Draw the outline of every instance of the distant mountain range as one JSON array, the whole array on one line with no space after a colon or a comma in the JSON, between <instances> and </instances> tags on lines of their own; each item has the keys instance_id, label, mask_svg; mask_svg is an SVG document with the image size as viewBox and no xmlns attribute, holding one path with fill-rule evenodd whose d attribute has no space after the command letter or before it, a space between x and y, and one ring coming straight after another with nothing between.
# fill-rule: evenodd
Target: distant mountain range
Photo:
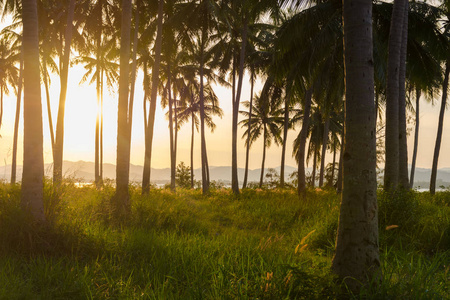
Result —
<instances>
[{"instance_id":1,"label":"distant mountain range","mask_svg":"<svg viewBox=\"0 0 450 300\"><path fill-rule=\"evenodd\" d=\"M64 161L63 166L63 175L66 177L72 177L82 182L90 182L94 180L94 162L79 161L75 162L69 161ZM210 166L210 176L211 180L220 181L227 183L231 182L231 167L227 166ZM151 181L155 183L166 183L170 181L170 168L156 169L158 168L151 168ZM130 181L140 182L142 180L143 166L130 164ZM105 178L115 179L115 165L106 163L103 166L104 179ZM0 166L0 180L10 181L11 165ZM248 181L259 181L261 169L257 169L253 170L249 170L248 177ZM51 177L52 173L53 164L45 164L45 175ZM287 165L285 168L286 179L293 172L298 169ZM194 177L197 181L201 179L201 168L194 169ZM244 168L238 168L238 176L241 181L244 176ZM20 181L22 174L22 166L17 166L17 177ZM280 166L274 169L280 174Z\"/></svg>"},{"instance_id":2,"label":"distant mountain range","mask_svg":"<svg viewBox=\"0 0 450 300\"><path fill-rule=\"evenodd\" d=\"M72 177L81 182L90 182L94 180L94 162L79 161L75 162L69 161L64 161L63 166L63 173L65 177ZM231 182L231 166L210 166L210 176L211 180L220 181L226 184ZM428 187L431 174L431 170L423 168L416 168L415 175L415 187L420 187L424 188ZM151 181L154 183L164 184L170 181L170 168L157 169L152 167L151 174ZM437 173L437 187L442 186L446 187L450 185L450 168L440 168ZM139 182L142 180L143 166L130 164L130 181ZM107 163L103 165L104 178L115 179L115 165ZM10 181L11 165L0 166L0 180ZM249 170L248 179L251 182L259 182L261 169ZM285 166L285 178L288 178L291 173L297 170L297 167ZM45 175L51 178L52 172L52 164L45 164ZM201 180L201 169L197 167L194 171L195 180ZM244 168L238 168L238 178L243 181L244 173ZM22 166L17 166L17 175L19 181L22 175ZM280 174L280 167L275 168L275 170ZM311 172L311 167L306 170ZM264 170L266 174L268 169Z\"/></svg>"}]
</instances>

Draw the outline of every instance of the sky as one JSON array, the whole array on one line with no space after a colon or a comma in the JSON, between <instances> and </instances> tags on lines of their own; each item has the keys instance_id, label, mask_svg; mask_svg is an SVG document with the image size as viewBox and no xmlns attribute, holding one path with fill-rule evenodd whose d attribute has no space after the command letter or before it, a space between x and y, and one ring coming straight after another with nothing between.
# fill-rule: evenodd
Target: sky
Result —
<instances>
[{"instance_id":1,"label":"sky","mask_svg":"<svg viewBox=\"0 0 450 300\"><path fill-rule=\"evenodd\" d=\"M64 160L76 161L80 160L89 161L94 161L94 136L96 113L96 96L95 85L79 84L84 71L81 65L72 67L69 72L69 83L67 95L65 123L64 154ZM214 133L207 131L206 137L208 157L210 166L224 166L231 165L231 90L225 87L217 86L215 90L219 98L220 105L224 112L223 118L216 117L215 122L217 126ZM115 163L116 157L117 117L118 88L114 91L105 90L104 101L104 163ZM143 96L142 85L142 74L138 74L136 85L133 119L131 154L131 164L142 165L144 158ZM168 122L165 117L165 111L158 103L156 114L152 168L165 168L170 166ZM4 118L2 127L0 131L0 158L3 164L10 164L12 153L12 141L16 101L16 96L12 94L4 98ZM179 132L178 139L177 162L183 161L189 165L190 157L191 127L188 122ZM44 157L45 163L52 163L50 138L45 94L42 87L44 144ZM262 155L262 140L252 145L249 165L251 169L260 168ZM53 119L56 119L59 96L59 78L53 76L51 90L51 106ZM280 165L280 154L281 148L274 145L267 150L266 167L275 167ZM194 152L194 167L200 167L200 134L195 131ZM245 156L244 141L239 138L238 151L238 158L239 166L243 167L245 163ZM292 149L291 145L296 134L293 130L289 135L290 139L286 164L295 166L295 161L291 157ZM242 102L250 99L250 85L247 77L244 83L242 94ZM23 142L21 134L19 138L19 165L22 157L22 146ZM240 130L238 134L240 138L245 130ZM22 134L23 127L22 121L19 127ZM261 89L261 84L257 84L257 88Z\"/></svg>"}]
</instances>

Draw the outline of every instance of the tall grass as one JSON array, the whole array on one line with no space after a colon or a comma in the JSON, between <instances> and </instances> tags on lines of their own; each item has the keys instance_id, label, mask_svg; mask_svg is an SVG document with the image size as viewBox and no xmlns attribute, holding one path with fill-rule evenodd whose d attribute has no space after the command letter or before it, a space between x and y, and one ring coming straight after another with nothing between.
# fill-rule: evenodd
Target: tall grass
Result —
<instances>
[{"instance_id":1,"label":"tall grass","mask_svg":"<svg viewBox=\"0 0 450 300\"><path fill-rule=\"evenodd\" d=\"M331 299L345 297L376 299L444 299L449 296L450 224L450 195L438 193L435 197L425 194L410 193L400 195L394 200L380 194L380 240L384 277L382 285L367 286L359 296L349 294L344 286L340 286L329 271L335 243L338 216L339 198L334 191L308 191L307 201L299 201L294 190L243 190L240 196L236 198L229 189L213 190L209 196L203 196L199 190L178 190L177 194L165 189L153 189L148 196L141 196L139 188L131 187L132 211L130 218L119 222L111 218L109 200L115 190L107 185L101 192L89 187L78 188L68 182L55 194L49 182L45 183L45 200L49 221L46 226L34 227L20 208L20 188L7 185L0 185L0 299L212 299ZM410 205L405 216L400 212L405 210L405 205ZM384 229L390 225L398 225L389 230Z\"/></svg>"}]
</instances>

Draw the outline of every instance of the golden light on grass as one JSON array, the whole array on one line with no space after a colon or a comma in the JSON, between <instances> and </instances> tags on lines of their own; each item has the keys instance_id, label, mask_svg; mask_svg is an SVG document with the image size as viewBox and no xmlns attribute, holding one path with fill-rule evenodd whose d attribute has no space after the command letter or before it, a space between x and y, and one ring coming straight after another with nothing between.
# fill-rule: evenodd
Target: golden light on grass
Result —
<instances>
[{"instance_id":1,"label":"golden light on grass","mask_svg":"<svg viewBox=\"0 0 450 300\"><path fill-rule=\"evenodd\" d=\"M389 230L394 229L400 227L397 225L390 225L386 227L385 230Z\"/></svg>"},{"instance_id":2,"label":"golden light on grass","mask_svg":"<svg viewBox=\"0 0 450 300\"><path fill-rule=\"evenodd\" d=\"M310 232L304 237L302 239L300 243L300 245L304 244L307 239L317 230L315 229Z\"/></svg>"}]
</instances>

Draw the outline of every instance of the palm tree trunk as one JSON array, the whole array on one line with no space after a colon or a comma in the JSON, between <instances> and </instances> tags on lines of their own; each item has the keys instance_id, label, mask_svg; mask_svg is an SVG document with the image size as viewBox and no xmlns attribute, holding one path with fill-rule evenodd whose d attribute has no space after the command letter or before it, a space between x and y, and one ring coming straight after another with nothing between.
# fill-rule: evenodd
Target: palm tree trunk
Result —
<instances>
[{"instance_id":1,"label":"palm tree trunk","mask_svg":"<svg viewBox=\"0 0 450 300\"><path fill-rule=\"evenodd\" d=\"M48 71L47 69L45 60L44 59L43 66L43 79L46 96L47 111L49 126L52 150L52 154L54 157L55 145L55 140L53 123L52 119L51 104L49 88L49 84Z\"/></svg>"},{"instance_id":2,"label":"palm tree trunk","mask_svg":"<svg viewBox=\"0 0 450 300\"><path fill-rule=\"evenodd\" d=\"M396 190L398 183L399 159L399 82L399 74L401 53L403 20L406 0L394 0L393 10L391 20L389 40L387 75L386 100L386 118L385 151L385 162L384 185L385 190Z\"/></svg>"},{"instance_id":3,"label":"palm tree trunk","mask_svg":"<svg viewBox=\"0 0 450 300\"><path fill-rule=\"evenodd\" d=\"M171 176L171 183L170 187L173 192L176 190L175 183L175 175L176 169L174 151L174 135L173 114L173 103L171 88L171 77L170 68L169 66L168 79L168 92L169 120L169 124L170 146L170 154Z\"/></svg>"},{"instance_id":4,"label":"palm tree trunk","mask_svg":"<svg viewBox=\"0 0 450 300\"><path fill-rule=\"evenodd\" d=\"M330 183L329 181L328 186L333 186L335 170L336 156L336 142L334 142L333 145L333 158L332 165L331 174Z\"/></svg>"},{"instance_id":5,"label":"palm tree trunk","mask_svg":"<svg viewBox=\"0 0 450 300\"><path fill-rule=\"evenodd\" d=\"M137 53L138 39L138 35L140 16L141 4L141 0L137 0L136 3L135 19L133 39L132 63L131 67L130 90L129 100L128 117L129 132L130 138L131 136L132 124L134 99L135 87L137 68Z\"/></svg>"},{"instance_id":6,"label":"palm tree trunk","mask_svg":"<svg viewBox=\"0 0 450 300\"><path fill-rule=\"evenodd\" d=\"M12 158L11 175L11 185L14 185L16 182L17 157L18 130L19 128L20 115L22 96L23 73L23 47L21 47L20 63L19 76L18 87L16 107L15 121L14 125L13 148Z\"/></svg>"},{"instance_id":7,"label":"palm tree trunk","mask_svg":"<svg viewBox=\"0 0 450 300\"><path fill-rule=\"evenodd\" d=\"M420 88L416 88L416 97L415 118L415 126L414 145L412 159L411 165L410 182L410 189L412 189L414 185L414 181L415 169L417 154L418 147L419 127L419 123L420 119L419 110L420 98L421 92Z\"/></svg>"},{"instance_id":8,"label":"palm tree trunk","mask_svg":"<svg viewBox=\"0 0 450 300\"><path fill-rule=\"evenodd\" d=\"M405 189L409 189L408 170L408 160L407 139L407 135L406 108L406 93L405 89L407 44L408 36L408 1L406 1L405 5L403 21L402 34L402 40L400 60L399 77L399 115L398 119L399 125L399 160L398 183L399 188Z\"/></svg>"},{"instance_id":9,"label":"palm tree trunk","mask_svg":"<svg viewBox=\"0 0 450 300\"><path fill-rule=\"evenodd\" d=\"M202 37L201 57L200 68L200 107L201 143L201 149L202 171L202 190L203 194L208 194L209 192L208 168L207 163L205 133L205 121L204 98L204 94L203 90L204 86L203 78L204 74L203 56L204 44L203 46L204 41L204 37Z\"/></svg>"},{"instance_id":10,"label":"palm tree trunk","mask_svg":"<svg viewBox=\"0 0 450 300\"><path fill-rule=\"evenodd\" d=\"M438 161L441 143L442 138L443 124L445 111L446 107L447 95L449 79L449 71L450 71L449 67L450 61L447 61L445 67L445 72L444 79L442 87L442 96L440 112L439 116L437 136L436 139L433 160L431 173L430 186L430 192L433 196L435 194L436 184L437 171Z\"/></svg>"},{"instance_id":11,"label":"palm tree trunk","mask_svg":"<svg viewBox=\"0 0 450 300\"><path fill-rule=\"evenodd\" d=\"M247 187L248 176L248 172L250 143L250 133L251 125L252 117L251 119L252 113L253 99L254 79L254 72L252 68L251 79L251 85L250 100L249 111L248 128L248 132L246 146L246 158L244 175L243 184L242 189L243 187L243 189Z\"/></svg>"},{"instance_id":12,"label":"palm tree trunk","mask_svg":"<svg viewBox=\"0 0 450 300\"><path fill-rule=\"evenodd\" d=\"M150 187L151 159L155 116L157 96L157 89L159 78L159 70L161 58L162 39L163 13L163 0L159 0L158 8L157 33L155 41L155 55L153 68L152 73L152 82L150 104L148 120L148 124L146 132L145 141L145 152L143 173L142 188L142 194L148 194Z\"/></svg>"},{"instance_id":13,"label":"palm tree trunk","mask_svg":"<svg viewBox=\"0 0 450 300\"><path fill-rule=\"evenodd\" d=\"M372 12L372 1L349 0L343 2L345 85L346 89L345 96L345 127L343 189L340 211L335 253L332 263L332 270L354 293L358 293L361 287L370 283L378 283L381 279L380 259L379 257L376 167L376 133L374 113L374 84L373 59Z\"/></svg>"},{"instance_id":14,"label":"palm tree trunk","mask_svg":"<svg viewBox=\"0 0 450 300\"><path fill-rule=\"evenodd\" d=\"M194 149L194 138L195 126L194 113L193 111L191 112L192 124L191 145L190 158L190 173L191 185L191 189L195 188L194 187L194 172L193 165L194 155L193 157ZM191 97L191 105L193 105L193 102Z\"/></svg>"},{"instance_id":15,"label":"palm tree trunk","mask_svg":"<svg viewBox=\"0 0 450 300\"><path fill-rule=\"evenodd\" d=\"M326 115L325 118L324 128L322 144L321 167L320 165L319 187L323 187L325 168L325 160L326 150L328 142L329 126L330 119L328 115Z\"/></svg>"},{"instance_id":16,"label":"palm tree trunk","mask_svg":"<svg viewBox=\"0 0 450 300\"><path fill-rule=\"evenodd\" d=\"M242 39L241 44L240 55L238 81L236 96L232 105L233 109L232 124L232 189L234 194L238 195L239 193L238 172L237 167L237 137L238 121L240 98L241 94L244 71L245 56L247 40L247 29L248 25L245 19L243 20Z\"/></svg>"},{"instance_id":17,"label":"palm tree trunk","mask_svg":"<svg viewBox=\"0 0 450 300\"><path fill-rule=\"evenodd\" d=\"M178 123L177 104L177 100L174 93L174 101L173 99L174 105L174 112L173 116L174 120L174 142L173 153L174 159L173 159L175 167L175 171L176 170L177 154L178 136ZM174 183L175 181L175 175L174 177Z\"/></svg>"},{"instance_id":18,"label":"palm tree trunk","mask_svg":"<svg viewBox=\"0 0 450 300\"><path fill-rule=\"evenodd\" d=\"M95 145L94 166L95 185L98 190L100 187L100 172L99 167L100 169L99 162L99 140L100 130L99 126L100 120L100 88L100 73L98 69L97 72L97 82L96 86L97 96L97 111L95 129Z\"/></svg>"},{"instance_id":19,"label":"palm tree trunk","mask_svg":"<svg viewBox=\"0 0 450 300\"><path fill-rule=\"evenodd\" d=\"M314 146L313 164L313 167L311 177L311 187L314 188L315 188L316 173L317 161L318 145L317 142Z\"/></svg>"},{"instance_id":20,"label":"palm tree trunk","mask_svg":"<svg viewBox=\"0 0 450 300\"><path fill-rule=\"evenodd\" d=\"M130 141L128 117L129 99L129 68L130 50L131 10L131 0L122 0L122 6L121 29L120 52L120 63L119 86L118 114L117 145L116 170L116 192L114 196L111 200L111 204L116 218L120 218L129 214L130 210L129 191L129 174L130 152Z\"/></svg>"},{"instance_id":21,"label":"palm tree trunk","mask_svg":"<svg viewBox=\"0 0 450 300\"><path fill-rule=\"evenodd\" d=\"M280 181L280 188L284 188L285 182L285 156L286 150L287 138L289 123L289 110L290 96L286 96L285 100L284 113L283 137L282 147L281 160Z\"/></svg>"},{"instance_id":22,"label":"palm tree trunk","mask_svg":"<svg viewBox=\"0 0 450 300\"><path fill-rule=\"evenodd\" d=\"M146 136L147 134L148 120L147 116L148 112L147 105L148 95L146 86L149 85L148 79L147 78L149 77L146 63L145 62L143 68L144 74L144 78L143 82L144 88L143 107L144 128L144 135Z\"/></svg>"},{"instance_id":23,"label":"palm tree trunk","mask_svg":"<svg viewBox=\"0 0 450 300\"><path fill-rule=\"evenodd\" d=\"M344 134L342 131L341 143L340 154L339 158L338 175L336 183L336 191L337 193L341 193L342 191L342 186L343 182L342 178L343 172L343 162L344 144Z\"/></svg>"},{"instance_id":24,"label":"palm tree trunk","mask_svg":"<svg viewBox=\"0 0 450 300\"><path fill-rule=\"evenodd\" d=\"M101 73L101 83L100 87L101 91L100 110L100 154L99 152L100 159L100 163L99 161L100 168L99 173L100 185L103 185L103 126L104 122L103 106L104 100L103 95L104 95L103 91L104 85L104 72L102 68Z\"/></svg>"},{"instance_id":25,"label":"palm tree trunk","mask_svg":"<svg viewBox=\"0 0 450 300\"><path fill-rule=\"evenodd\" d=\"M43 135L41 94L40 85L38 25L37 5L35 0L22 0L23 37L24 67L24 147L23 170L21 193L21 203L23 208L30 212L36 222L44 222L45 218L43 200L43 180L44 174L43 151Z\"/></svg>"},{"instance_id":26,"label":"palm tree trunk","mask_svg":"<svg viewBox=\"0 0 450 300\"><path fill-rule=\"evenodd\" d=\"M302 127L299 136L298 163L298 185L297 189L299 197L304 199L306 195L306 183L305 160L305 154L306 142L308 134L309 124L310 118L311 104L312 90L310 89L305 92L305 101L303 107L303 118Z\"/></svg>"},{"instance_id":27,"label":"palm tree trunk","mask_svg":"<svg viewBox=\"0 0 450 300\"><path fill-rule=\"evenodd\" d=\"M266 146L267 132L266 125L264 125L263 138L263 150L262 163L260 177L259 188L261 188L263 184L264 174L265 161L266 153Z\"/></svg>"},{"instance_id":28,"label":"palm tree trunk","mask_svg":"<svg viewBox=\"0 0 450 300\"><path fill-rule=\"evenodd\" d=\"M53 183L57 186L59 186L62 180L63 151L64 137L64 127L65 105L67 93L68 75L70 55L72 35L73 24L75 5L75 0L70 0L68 8L68 11L66 27L64 38L64 50L61 65L62 66L60 75L61 87L57 119L55 141L53 176Z\"/></svg>"}]
</instances>

